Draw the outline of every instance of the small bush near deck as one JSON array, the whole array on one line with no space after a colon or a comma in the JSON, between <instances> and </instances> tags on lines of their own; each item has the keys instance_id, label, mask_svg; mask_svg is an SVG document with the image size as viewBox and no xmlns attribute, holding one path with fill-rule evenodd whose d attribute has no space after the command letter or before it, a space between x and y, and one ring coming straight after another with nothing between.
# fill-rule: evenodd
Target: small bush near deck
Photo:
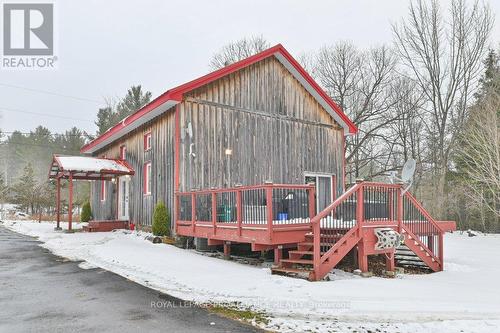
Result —
<instances>
[{"instance_id":1,"label":"small bush near deck","mask_svg":"<svg viewBox=\"0 0 500 333\"><path fill-rule=\"evenodd\" d=\"M81 213L80 220L82 222L87 222L91 220L92 219L92 215L90 203L88 201L83 204Z\"/></svg>"},{"instance_id":2,"label":"small bush near deck","mask_svg":"<svg viewBox=\"0 0 500 333\"><path fill-rule=\"evenodd\" d=\"M153 235L158 236L170 236L170 215L164 203L160 202L156 205L153 216L153 222L152 227Z\"/></svg>"}]
</instances>

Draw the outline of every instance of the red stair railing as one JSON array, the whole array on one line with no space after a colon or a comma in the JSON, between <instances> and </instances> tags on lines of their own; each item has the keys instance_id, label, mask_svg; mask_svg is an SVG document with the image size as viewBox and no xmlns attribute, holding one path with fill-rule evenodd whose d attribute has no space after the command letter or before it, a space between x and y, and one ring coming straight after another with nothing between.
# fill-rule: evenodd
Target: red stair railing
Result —
<instances>
[{"instance_id":1,"label":"red stair railing","mask_svg":"<svg viewBox=\"0 0 500 333\"><path fill-rule=\"evenodd\" d=\"M328 259L334 249L335 244L351 230L358 227L358 216L357 197L362 194L362 183L358 183L350 188L340 196L332 203L314 217L311 221L313 229L313 263L314 271L316 275L316 279L320 279L320 267L323 262Z\"/></svg>"},{"instance_id":2,"label":"red stair railing","mask_svg":"<svg viewBox=\"0 0 500 333\"><path fill-rule=\"evenodd\" d=\"M408 191L404 192L401 184L390 184L370 182L358 182L339 197L311 220L314 240L313 258L315 278L320 279L325 273L325 269L321 267L338 249L339 245L355 232L359 232L363 226L382 226L386 225L395 229L400 233L404 231L414 239L426 254L416 253L435 270L435 266L424 257L429 256L439 264L439 268L442 269L443 257L443 231L428 213Z\"/></svg>"},{"instance_id":3,"label":"red stair railing","mask_svg":"<svg viewBox=\"0 0 500 333\"><path fill-rule=\"evenodd\" d=\"M402 226L419 244L424 250L424 251L429 253L439 265L441 271L443 268L443 241L444 233L438 224L422 206L411 193L405 192L402 198L402 203L401 203L403 212L402 221Z\"/></svg>"}]
</instances>

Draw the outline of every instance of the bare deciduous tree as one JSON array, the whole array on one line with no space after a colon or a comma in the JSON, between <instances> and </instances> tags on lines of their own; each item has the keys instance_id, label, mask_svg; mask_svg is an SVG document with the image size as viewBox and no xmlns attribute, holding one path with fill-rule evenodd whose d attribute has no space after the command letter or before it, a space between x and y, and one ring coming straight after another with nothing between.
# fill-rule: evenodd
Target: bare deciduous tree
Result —
<instances>
[{"instance_id":1,"label":"bare deciduous tree","mask_svg":"<svg viewBox=\"0 0 500 333\"><path fill-rule=\"evenodd\" d=\"M410 3L408 18L393 26L396 48L403 63L408 68L411 78L420 85L426 101L428 138L431 140L430 145L433 150L431 157L435 174L435 201L443 202L445 197L446 173L448 169L450 154L462 129L480 69L481 62L493 23L491 10L477 1L470 6L466 5L464 0L452 0L448 19L443 18L438 1L427 2L422 0L418 0ZM442 217L444 211L441 203L435 210L437 217Z\"/></svg>"},{"instance_id":2,"label":"bare deciduous tree","mask_svg":"<svg viewBox=\"0 0 500 333\"><path fill-rule=\"evenodd\" d=\"M384 131L388 124L394 121L397 116L390 111L395 101L391 98L390 88L392 76L396 61L393 53L385 46L379 47L363 52L350 43L341 42L331 46L323 47L316 56L313 73L328 93L339 105L359 128L359 133L347 139L347 154L346 159L348 164L347 173L350 182L359 177L371 178L387 171L387 159L391 152L385 148L386 143L390 141ZM393 170L393 165L388 168Z\"/></svg>"},{"instance_id":3,"label":"bare deciduous tree","mask_svg":"<svg viewBox=\"0 0 500 333\"><path fill-rule=\"evenodd\" d=\"M484 207L496 216L497 222L500 217L500 96L498 92L490 91L484 101L472 110L467 126L463 134L463 141L466 145L461 150L461 158L465 165L466 180L465 185L467 189L466 194L470 200L479 206Z\"/></svg>"},{"instance_id":4,"label":"bare deciduous tree","mask_svg":"<svg viewBox=\"0 0 500 333\"><path fill-rule=\"evenodd\" d=\"M270 47L270 43L265 39L261 36L253 36L249 38L244 38L234 42L229 43L221 48L212 58L210 61L210 67L215 70L221 68L238 61L249 57L266 49Z\"/></svg>"}]
</instances>

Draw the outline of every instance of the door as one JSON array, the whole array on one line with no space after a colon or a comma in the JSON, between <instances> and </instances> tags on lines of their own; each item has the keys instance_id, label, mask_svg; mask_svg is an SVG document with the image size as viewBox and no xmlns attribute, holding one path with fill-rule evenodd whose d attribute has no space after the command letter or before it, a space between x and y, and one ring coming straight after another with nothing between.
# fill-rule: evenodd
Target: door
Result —
<instances>
[{"instance_id":1,"label":"door","mask_svg":"<svg viewBox=\"0 0 500 333\"><path fill-rule=\"evenodd\" d=\"M328 205L332 203L334 198L333 193L333 175L317 174L313 174L309 173L305 175L305 183L314 183L316 187L316 212L318 213L325 209Z\"/></svg>"},{"instance_id":2,"label":"door","mask_svg":"<svg viewBox=\"0 0 500 333\"><path fill-rule=\"evenodd\" d=\"M119 210L118 214L118 218L121 220L129 220L129 188L130 178L126 176L124 177L120 177L119 180L119 197L118 208Z\"/></svg>"}]
</instances>

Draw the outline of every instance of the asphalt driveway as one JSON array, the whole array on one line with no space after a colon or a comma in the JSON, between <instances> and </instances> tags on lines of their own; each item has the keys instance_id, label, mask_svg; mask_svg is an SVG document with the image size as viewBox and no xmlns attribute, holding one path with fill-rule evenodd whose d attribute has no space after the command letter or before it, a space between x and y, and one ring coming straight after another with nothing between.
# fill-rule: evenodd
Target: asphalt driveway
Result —
<instances>
[{"instance_id":1,"label":"asphalt driveway","mask_svg":"<svg viewBox=\"0 0 500 333\"><path fill-rule=\"evenodd\" d=\"M144 287L115 274L101 269L82 270L77 263L68 261L53 255L47 250L40 247L38 242L33 238L10 231L0 225L0 332L144 332L153 331L176 332L259 332L254 328L228 319L222 318L203 309L183 302L175 298Z\"/></svg>"}]
</instances>

